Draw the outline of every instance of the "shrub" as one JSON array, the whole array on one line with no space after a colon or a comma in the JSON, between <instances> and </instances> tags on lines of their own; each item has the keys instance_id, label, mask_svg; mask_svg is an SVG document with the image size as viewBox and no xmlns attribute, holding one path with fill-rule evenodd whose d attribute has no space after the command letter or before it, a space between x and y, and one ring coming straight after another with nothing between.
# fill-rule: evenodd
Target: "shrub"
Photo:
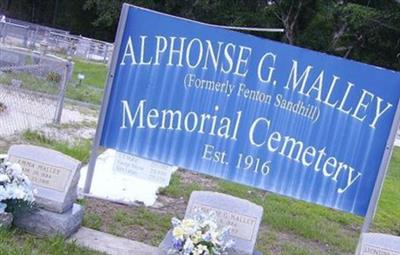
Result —
<instances>
[{"instance_id":1,"label":"shrub","mask_svg":"<svg viewBox=\"0 0 400 255\"><path fill-rule=\"evenodd\" d=\"M55 72L49 72L47 75L46 80L50 82L59 83L61 80L61 75Z\"/></svg>"}]
</instances>

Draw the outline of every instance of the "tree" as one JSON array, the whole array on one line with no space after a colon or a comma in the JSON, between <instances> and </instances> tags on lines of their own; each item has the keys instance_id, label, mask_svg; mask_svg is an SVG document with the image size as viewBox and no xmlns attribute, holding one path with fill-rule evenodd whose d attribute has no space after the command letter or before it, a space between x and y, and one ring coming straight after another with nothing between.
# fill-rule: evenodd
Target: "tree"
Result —
<instances>
[{"instance_id":1,"label":"tree","mask_svg":"<svg viewBox=\"0 0 400 255\"><path fill-rule=\"evenodd\" d=\"M310 10L310 7L316 3L312 0L273 0L274 13L281 22L282 25L285 30L283 40L284 41L290 44L295 44L296 31L298 31L298 27L301 23L300 19L305 19L307 10Z\"/></svg>"},{"instance_id":2,"label":"tree","mask_svg":"<svg viewBox=\"0 0 400 255\"><path fill-rule=\"evenodd\" d=\"M8 16L37 23L58 27L73 33L108 41L113 41L122 4L124 2L199 21L221 25L263 27L281 27L285 29L285 33L251 33L255 35L311 49L390 68L400 70L400 4L393 0L381 0L377 1L369 0L17 0L5 0L0 2L0 11Z\"/></svg>"}]
</instances>

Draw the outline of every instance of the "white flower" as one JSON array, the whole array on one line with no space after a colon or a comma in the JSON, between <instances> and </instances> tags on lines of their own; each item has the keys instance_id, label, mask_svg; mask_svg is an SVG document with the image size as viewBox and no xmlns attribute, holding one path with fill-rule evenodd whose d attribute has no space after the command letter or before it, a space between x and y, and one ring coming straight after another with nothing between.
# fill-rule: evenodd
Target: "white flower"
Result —
<instances>
[{"instance_id":1,"label":"white flower","mask_svg":"<svg viewBox=\"0 0 400 255\"><path fill-rule=\"evenodd\" d=\"M175 238L178 239L183 239L183 236L185 233L183 228L178 226L179 227L176 227L174 228L172 233Z\"/></svg>"},{"instance_id":2,"label":"white flower","mask_svg":"<svg viewBox=\"0 0 400 255\"><path fill-rule=\"evenodd\" d=\"M3 183L0 186L0 201L9 200L23 200L27 202L33 202L34 199L31 185L27 177L23 174L21 166L17 164L11 164L10 162L6 162L0 165L0 183Z\"/></svg>"},{"instance_id":3,"label":"white flower","mask_svg":"<svg viewBox=\"0 0 400 255\"><path fill-rule=\"evenodd\" d=\"M182 226L185 228L193 228L196 224L194 220L190 219L184 219L182 222Z\"/></svg>"},{"instance_id":4,"label":"white flower","mask_svg":"<svg viewBox=\"0 0 400 255\"><path fill-rule=\"evenodd\" d=\"M9 177L8 176L4 174L0 174L0 182L6 182L10 181Z\"/></svg>"},{"instance_id":5,"label":"white flower","mask_svg":"<svg viewBox=\"0 0 400 255\"><path fill-rule=\"evenodd\" d=\"M193 235L197 230L196 222L194 220L190 219L184 219L182 222L181 226L183 229L186 235Z\"/></svg>"},{"instance_id":6,"label":"white flower","mask_svg":"<svg viewBox=\"0 0 400 255\"><path fill-rule=\"evenodd\" d=\"M194 246L194 245L191 239L187 239L183 247L184 250L193 250Z\"/></svg>"},{"instance_id":7,"label":"white flower","mask_svg":"<svg viewBox=\"0 0 400 255\"><path fill-rule=\"evenodd\" d=\"M218 231L217 218L215 213L203 213L199 214L195 214L192 219L185 219L181 221L175 218L172 221L174 227L172 233L174 238L173 243L173 247L168 254L181 255L211 255L209 254L220 255L227 254L226 250L233 245L232 241L227 239L229 236L229 228L224 228ZM207 247L211 247L209 251Z\"/></svg>"},{"instance_id":8,"label":"white flower","mask_svg":"<svg viewBox=\"0 0 400 255\"><path fill-rule=\"evenodd\" d=\"M10 168L13 172L14 177L15 176L19 176L23 174L21 166L18 164L12 164L10 167Z\"/></svg>"},{"instance_id":9,"label":"white flower","mask_svg":"<svg viewBox=\"0 0 400 255\"><path fill-rule=\"evenodd\" d=\"M197 246L193 251L193 255L204 255L208 254L208 250L207 246L201 244Z\"/></svg>"}]
</instances>

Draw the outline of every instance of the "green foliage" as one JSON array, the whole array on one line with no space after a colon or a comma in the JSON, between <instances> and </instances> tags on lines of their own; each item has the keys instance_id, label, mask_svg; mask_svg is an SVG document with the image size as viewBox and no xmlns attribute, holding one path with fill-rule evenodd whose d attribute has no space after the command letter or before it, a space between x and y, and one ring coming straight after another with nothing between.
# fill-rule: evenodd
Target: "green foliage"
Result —
<instances>
[{"instance_id":1,"label":"green foliage","mask_svg":"<svg viewBox=\"0 0 400 255\"><path fill-rule=\"evenodd\" d=\"M39 238L17 230L8 231L0 229L0 255L39 255L43 254L50 255L100 255L101 253L96 252L85 249L79 247L73 243L67 243L64 239L60 237L46 238Z\"/></svg>"},{"instance_id":2,"label":"green foliage","mask_svg":"<svg viewBox=\"0 0 400 255\"><path fill-rule=\"evenodd\" d=\"M58 83L52 80L48 79L43 79L29 73L19 72L5 72L0 75L0 84L11 86L14 80L21 81L21 88L23 89L55 95L59 92L59 88Z\"/></svg>"},{"instance_id":3,"label":"green foliage","mask_svg":"<svg viewBox=\"0 0 400 255\"><path fill-rule=\"evenodd\" d=\"M124 0L65 0L49 1L9 0L0 2L0 13L34 22L53 25L68 30L76 34L80 34L104 40L113 41L123 2L156 10L178 16L215 24L254 27L280 27L285 29L285 33L252 33L256 35L339 56L393 69L400 70L400 4L394 0L382 0L378 1L358 0L228 0ZM88 81L91 85L102 86L102 83Z\"/></svg>"},{"instance_id":4,"label":"green foliage","mask_svg":"<svg viewBox=\"0 0 400 255\"><path fill-rule=\"evenodd\" d=\"M89 61L86 61L76 58L73 60L74 64L74 68L72 76L73 82L76 83L78 82L77 78L79 73L84 74L85 78L82 82L83 85L91 86L96 88L103 89L106 81L107 71L107 65L106 65L102 63L98 63Z\"/></svg>"},{"instance_id":5,"label":"green foliage","mask_svg":"<svg viewBox=\"0 0 400 255\"><path fill-rule=\"evenodd\" d=\"M65 142L58 141L47 137L39 132L36 131L26 130L22 135L25 140L30 143L33 144L50 148L63 153L72 157L82 162L87 162L89 158L90 154L91 146L91 141L87 140L82 140L78 143L74 144L70 144Z\"/></svg>"},{"instance_id":6,"label":"green foliage","mask_svg":"<svg viewBox=\"0 0 400 255\"><path fill-rule=\"evenodd\" d=\"M66 97L71 99L89 103L98 105L101 104L102 99L103 95L103 91L102 89L98 89L94 87L85 85L81 86L76 86L72 84L69 84L66 91Z\"/></svg>"},{"instance_id":7,"label":"green foliage","mask_svg":"<svg viewBox=\"0 0 400 255\"><path fill-rule=\"evenodd\" d=\"M163 214L155 213L146 208L142 207L139 207L134 210L127 210L117 209L113 217L113 227L111 227L115 235L123 236L125 231L130 228L142 228L146 229L146 232L152 232L152 239L147 241L156 246L162 241L165 234L171 226L170 221L173 215L169 214Z\"/></svg>"},{"instance_id":8,"label":"green foliage","mask_svg":"<svg viewBox=\"0 0 400 255\"><path fill-rule=\"evenodd\" d=\"M49 72L47 75L46 80L50 82L57 83L59 83L61 80L61 75L55 72Z\"/></svg>"},{"instance_id":9,"label":"green foliage","mask_svg":"<svg viewBox=\"0 0 400 255\"><path fill-rule=\"evenodd\" d=\"M382 195L379 202L376 217L374 223L374 227L381 232L390 232L396 235L400 235L400 195L400 187L399 183L400 177L400 148L395 147L391 161L388 174L385 181L385 184L382 191Z\"/></svg>"},{"instance_id":10,"label":"green foliage","mask_svg":"<svg viewBox=\"0 0 400 255\"><path fill-rule=\"evenodd\" d=\"M71 99L89 103L97 105L101 104L102 99L107 75L107 65L100 63L93 62L89 61L86 61L76 58L74 60L74 68L72 76L72 81L70 81L67 87L66 92L66 97ZM78 80L78 74L82 74L85 75L85 79L80 83Z\"/></svg>"},{"instance_id":11,"label":"green foliage","mask_svg":"<svg viewBox=\"0 0 400 255\"><path fill-rule=\"evenodd\" d=\"M84 215L83 222L82 224L86 227L97 230L101 230L100 229L103 223L101 217L94 213L88 212L87 211Z\"/></svg>"},{"instance_id":12,"label":"green foliage","mask_svg":"<svg viewBox=\"0 0 400 255\"><path fill-rule=\"evenodd\" d=\"M265 193L252 188L224 181L219 181L218 190L222 192L249 200L261 205L264 207L264 212L263 223L268 225L272 231L291 233L306 240L313 240L331 247L332 254L352 253L355 249L358 239L360 226L364 220L360 217L326 208L308 203L272 194L265 195ZM398 195L400 192L400 185L397 184L400 177L400 149L396 148L394 151L388 175L386 179L377 212L372 231L391 233L397 235L400 233L400 198ZM291 252L281 254L292 254ZM277 241L271 241L273 244ZM257 243L262 246L261 242Z\"/></svg>"},{"instance_id":13,"label":"green foliage","mask_svg":"<svg viewBox=\"0 0 400 255\"><path fill-rule=\"evenodd\" d=\"M188 200L192 192L198 190L202 190L202 188L199 184L195 183L183 183L181 180L179 173L175 172L171 177L170 183L167 187L160 189L159 193L168 196L178 198L182 197L186 200Z\"/></svg>"},{"instance_id":14,"label":"green foliage","mask_svg":"<svg viewBox=\"0 0 400 255\"><path fill-rule=\"evenodd\" d=\"M398 41L400 34L400 5L392 1L344 1L302 0L298 1L288 0L262 1L229 1L225 0L213 1L197 1L193 0L185 1L138 1L130 0L129 3L196 20L217 24L240 26L271 27L281 27L285 29L285 33L281 34L275 33L253 33L256 35L282 41L331 54L393 69L400 70L400 45ZM102 0L86 0L86 9L96 11L97 18L93 25L100 27L115 27L122 1Z\"/></svg>"},{"instance_id":15,"label":"green foliage","mask_svg":"<svg viewBox=\"0 0 400 255\"><path fill-rule=\"evenodd\" d=\"M7 205L6 212L13 214L11 215L16 215L22 213L28 212L34 209L34 205L32 202L28 202L24 200L20 199L6 199L8 200L3 200L2 203L4 203Z\"/></svg>"}]
</instances>

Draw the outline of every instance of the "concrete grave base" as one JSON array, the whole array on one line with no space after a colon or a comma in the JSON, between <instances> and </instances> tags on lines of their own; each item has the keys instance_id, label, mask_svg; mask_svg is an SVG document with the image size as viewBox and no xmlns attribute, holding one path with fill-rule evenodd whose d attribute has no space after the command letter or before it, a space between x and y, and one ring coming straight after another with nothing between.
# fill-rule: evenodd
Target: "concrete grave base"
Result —
<instances>
[{"instance_id":1,"label":"concrete grave base","mask_svg":"<svg viewBox=\"0 0 400 255\"><path fill-rule=\"evenodd\" d=\"M30 145L12 145L8 152L10 162L16 163L20 164L23 172L29 178L37 192L35 195L35 203L40 207L46 210L62 214L71 210L77 198L77 189L80 176L80 162L68 156L56 151L42 147Z\"/></svg>"},{"instance_id":2,"label":"concrete grave base","mask_svg":"<svg viewBox=\"0 0 400 255\"><path fill-rule=\"evenodd\" d=\"M26 231L30 233L35 234L41 236L49 236L60 235L66 238L70 236L78 230L81 225L82 220L84 211L82 205L74 204L72 208L68 211L61 214L48 211L43 209L39 209L32 212L26 213L19 215L14 219L14 223L17 227Z\"/></svg>"},{"instance_id":3,"label":"concrete grave base","mask_svg":"<svg viewBox=\"0 0 400 255\"><path fill-rule=\"evenodd\" d=\"M158 255L158 248L147 245L142 243L127 239L119 237L113 236L113 235L90 229L82 227L82 228L67 240L74 243L77 245L111 255Z\"/></svg>"},{"instance_id":4,"label":"concrete grave base","mask_svg":"<svg viewBox=\"0 0 400 255\"><path fill-rule=\"evenodd\" d=\"M11 224L12 224L13 218L12 214L8 213L0 213L0 229L6 229L10 228Z\"/></svg>"}]
</instances>

